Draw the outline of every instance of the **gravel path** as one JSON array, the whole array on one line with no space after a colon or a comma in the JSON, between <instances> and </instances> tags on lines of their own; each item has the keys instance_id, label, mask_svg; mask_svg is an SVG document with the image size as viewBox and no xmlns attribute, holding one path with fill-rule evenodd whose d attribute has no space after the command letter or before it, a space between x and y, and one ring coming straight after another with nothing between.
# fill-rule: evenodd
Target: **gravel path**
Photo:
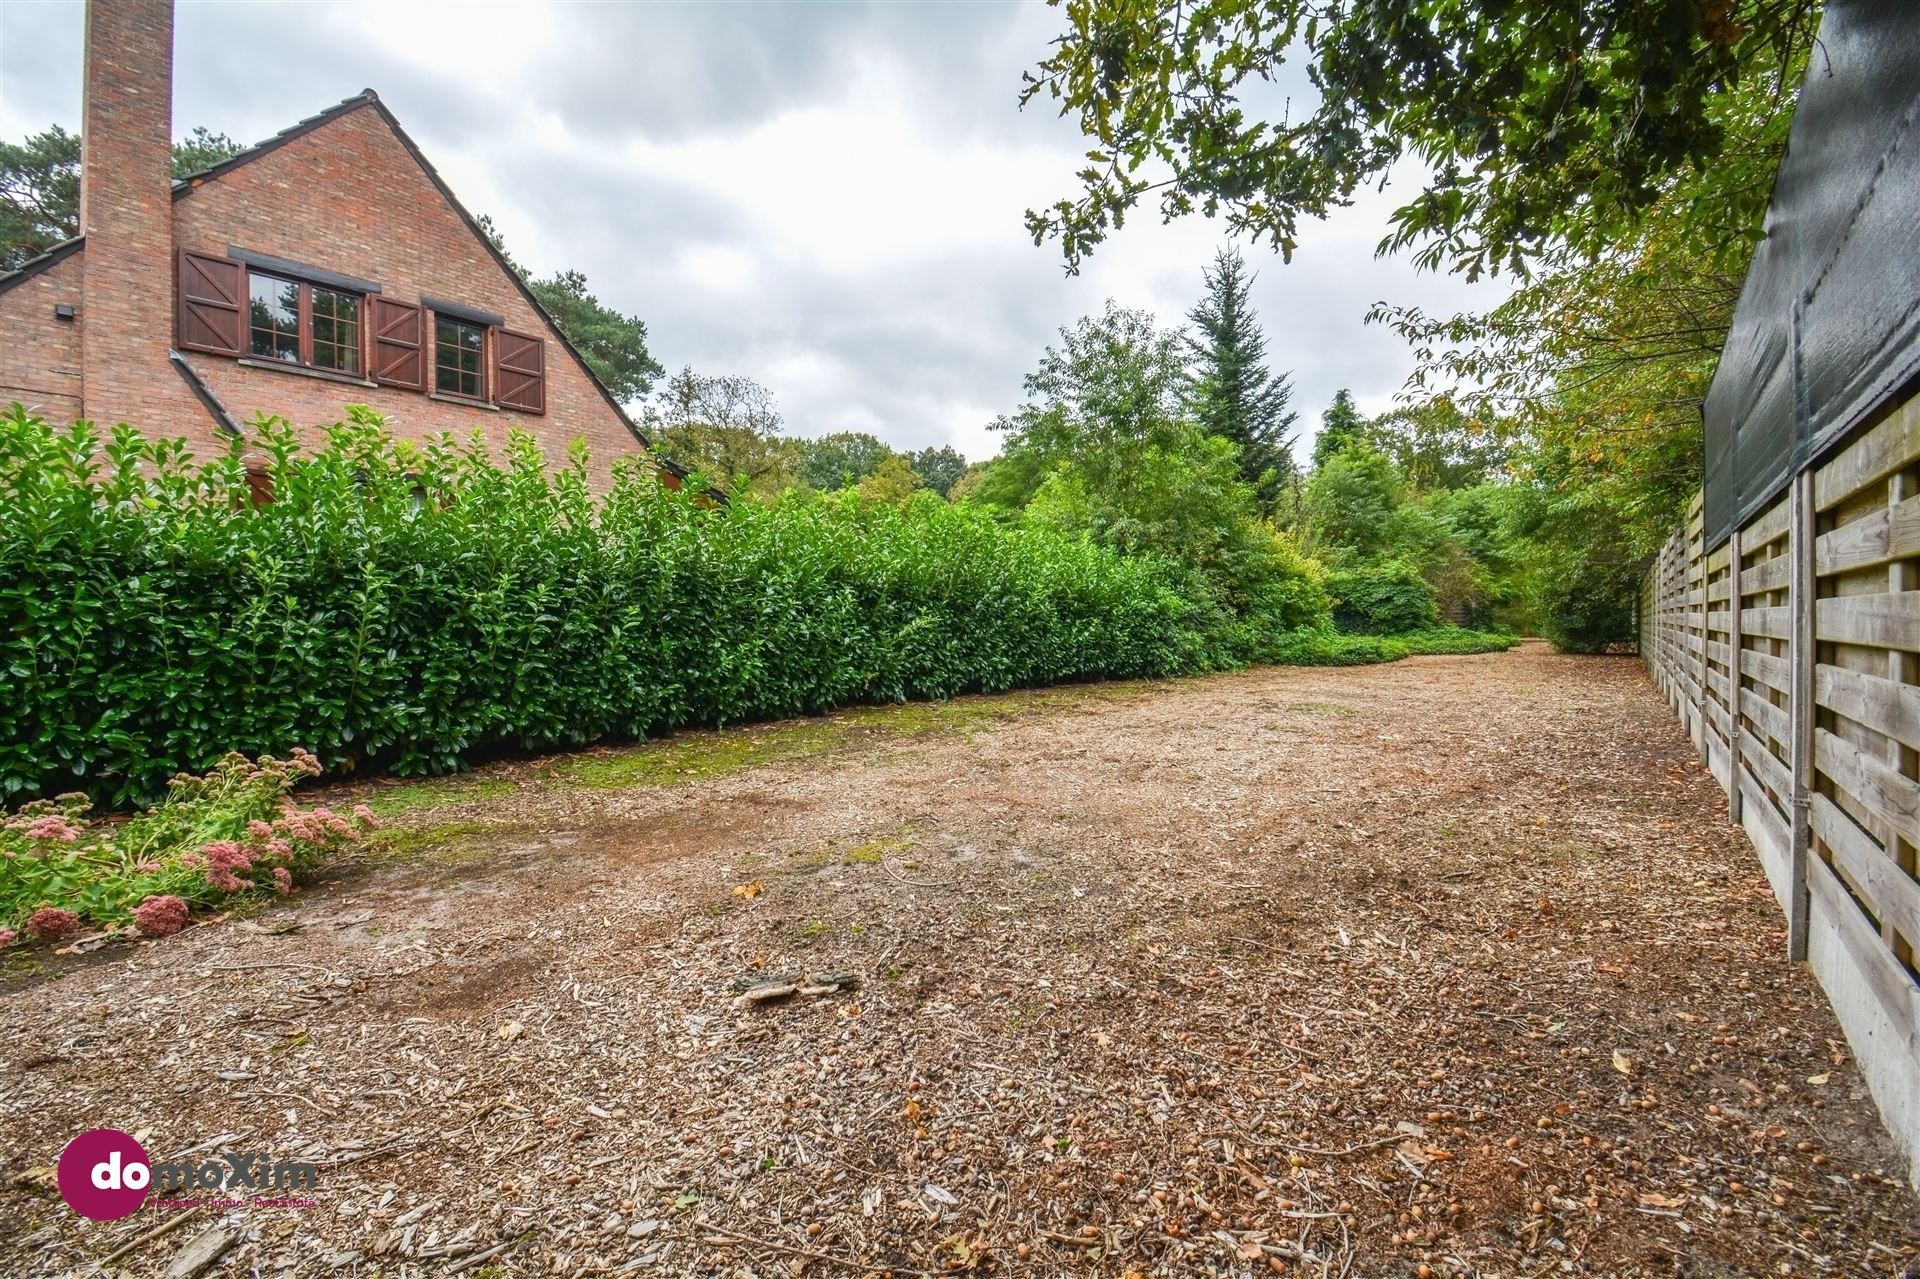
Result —
<instances>
[{"instance_id":1,"label":"gravel path","mask_svg":"<svg viewBox=\"0 0 1920 1279\"><path fill-rule=\"evenodd\" d=\"M107 1268L154 1276L215 1253L206 1275L1122 1275L1894 1275L1920 1258L1920 1217L1816 984L1784 960L1783 924L1750 850L1637 662L1556 657L1531 644L1513 653L967 699L484 769L476 779L355 791L405 815L366 860L272 910L10 976L0 1013L0 1275L75 1273L160 1226ZM240 1151L317 1166L309 1207L146 1208L126 1221L94 1226L63 1207L48 1171L69 1136L98 1125L134 1132L155 1158ZM788 977L804 988L784 1000L742 1001L741 990Z\"/></svg>"}]
</instances>

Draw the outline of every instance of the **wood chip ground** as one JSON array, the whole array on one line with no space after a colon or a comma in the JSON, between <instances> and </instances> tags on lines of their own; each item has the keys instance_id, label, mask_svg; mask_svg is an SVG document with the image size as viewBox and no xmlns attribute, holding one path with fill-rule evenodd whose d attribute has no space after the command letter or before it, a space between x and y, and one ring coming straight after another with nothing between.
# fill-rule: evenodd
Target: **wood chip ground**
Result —
<instances>
[{"instance_id":1,"label":"wood chip ground","mask_svg":"<svg viewBox=\"0 0 1920 1279\"><path fill-rule=\"evenodd\" d=\"M809 749L635 786L576 785L569 760L504 763L446 783L412 816L417 855L351 868L265 912L11 974L0 1007L0 1275L78 1275L166 1221L157 1209L96 1226L65 1209L48 1172L67 1138L96 1125L134 1131L157 1158L201 1146L317 1163L313 1208L202 1211L111 1260L104 1273L151 1276L231 1235L202 1273L223 1276L876 1275L1429 1276L1897 1274L1920 1258L1920 1216L1818 987L1784 958L1783 924L1751 851L1635 661L1562 658L1530 645L1511 654L964 699L931 720L911 707L753 732L771 744L804 729ZM779 980L797 988L777 998L740 998ZM685 741L590 757L615 763Z\"/></svg>"}]
</instances>

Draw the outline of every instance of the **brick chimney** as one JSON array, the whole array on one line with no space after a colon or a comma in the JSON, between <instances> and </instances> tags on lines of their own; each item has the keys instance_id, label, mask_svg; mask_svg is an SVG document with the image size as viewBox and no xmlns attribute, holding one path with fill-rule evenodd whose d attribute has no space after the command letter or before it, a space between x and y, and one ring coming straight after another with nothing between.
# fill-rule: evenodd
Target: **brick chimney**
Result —
<instances>
[{"instance_id":1,"label":"brick chimney","mask_svg":"<svg viewBox=\"0 0 1920 1279\"><path fill-rule=\"evenodd\" d=\"M86 9L80 219L85 241L81 324L84 414L104 426L125 420L156 436L177 425L180 386L166 364L174 328L173 239L171 184L171 90L173 14L172 0L89 0Z\"/></svg>"}]
</instances>

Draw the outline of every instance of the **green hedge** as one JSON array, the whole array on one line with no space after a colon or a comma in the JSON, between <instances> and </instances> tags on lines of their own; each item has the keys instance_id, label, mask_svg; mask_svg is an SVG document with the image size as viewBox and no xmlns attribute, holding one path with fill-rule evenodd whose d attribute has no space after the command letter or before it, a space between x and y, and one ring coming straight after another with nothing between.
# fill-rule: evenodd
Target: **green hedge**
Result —
<instances>
[{"instance_id":1,"label":"green hedge","mask_svg":"<svg viewBox=\"0 0 1920 1279\"><path fill-rule=\"evenodd\" d=\"M1349 634L1394 635L1430 629L1437 624L1436 592L1415 567L1401 560L1390 560L1328 574L1327 589L1334 601L1333 617L1338 630Z\"/></svg>"},{"instance_id":2,"label":"green hedge","mask_svg":"<svg viewBox=\"0 0 1920 1279\"><path fill-rule=\"evenodd\" d=\"M284 423L257 423L277 500L251 504L240 448L203 465L178 442L148 442L124 426L103 442L84 424L58 431L15 407L0 423L0 794L19 798L81 787L114 804L153 800L173 773L204 771L228 751L283 753L297 743L333 765L417 773L449 770L488 748L541 750L874 702L1100 678L1172 675L1244 663L1272 641L1216 605L1191 572L1152 558L1127 558L1063 535L1005 526L927 495L898 508L845 496L717 506L665 489L644 466L617 468L611 492L593 496L582 457L553 476L529 439L515 438L498 466L475 446L398 444L364 411L300 456Z\"/></svg>"},{"instance_id":3,"label":"green hedge","mask_svg":"<svg viewBox=\"0 0 1920 1279\"><path fill-rule=\"evenodd\" d=\"M1344 666L1389 662L1416 655L1467 655L1506 651L1519 641L1509 634L1450 627L1436 627L1428 630L1393 636L1362 635L1333 632L1302 632L1284 637L1273 646L1271 660L1278 664L1306 666Z\"/></svg>"},{"instance_id":4,"label":"green hedge","mask_svg":"<svg viewBox=\"0 0 1920 1279\"><path fill-rule=\"evenodd\" d=\"M103 441L86 423L58 431L18 407L0 415L0 800L81 789L116 806L154 801L172 774L205 772L231 750L260 755L308 747L330 766L414 773L447 771L490 749L546 750L876 702L1083 680L1189 674L1257 662L1346 663L1404 657L1409 642L1333 634L1313 567L1290 560L1267 566L1259 595L1232 611L1196 570L1148 556L1127 557L1061 532L1014 526L923 493L902 506L860 501L854 493L722 506L664 487L643 463L617 466L609 492L592 493L583 456L551 474L531 440L516 435L498 464L477 445L398 443L363 409L305 453L283 422L263 420L246 448L265 458L275 501L253 503L240 446L203 464L178 441L149 442L125 426ZM1429 642L1453 652L1474 633L1441 631Z\"/></svg>"}]
</instances>

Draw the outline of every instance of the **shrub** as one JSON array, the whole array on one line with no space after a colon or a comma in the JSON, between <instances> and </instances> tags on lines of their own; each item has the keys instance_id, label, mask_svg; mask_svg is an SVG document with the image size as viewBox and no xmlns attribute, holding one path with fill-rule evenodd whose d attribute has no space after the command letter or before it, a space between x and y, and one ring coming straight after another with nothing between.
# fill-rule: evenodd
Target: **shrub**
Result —
<instances>
[{"instance_id":1,"label":"shrub","mask_svg":"<svg viewBox=\"0 0 1920 1279\"><path fill-rule=\"evenodd\" d=\"M1281 664L1307 666L1344 666L1396 661L1411 655L1466 655L1505 651L1516 643L1514 636L1452 627L1437 627L1431 630L1395 636L1380 636L1327 631L1297 633L1275 644L1272 660Z\"/></svg>"},{"instance_id":2,"label":"shrub","mask_svg":"<svg viewBox=\"0 0 1920 1279\"><path fill-rule=\"evenodd\" d=\"M1434 590L1414 567L1400 560L1390 560L1329 574L1326 587L1334 600L1333 616L1336 627L1347 634L1397 635L1431 628L1438 622Z\"/></svg>"},{"instance_id":3,"label":"shrub","mask_svg":"<svg viewBox=\"0 0 1920 1279\"><path fill-rule=\"evenodd\" d=\"M295 875L358 836L355 828L371 825L371 815L358 811L353 822L322 807L302 809L287 797L295 782L320 771L313 755L298 749L288 761L227 756L205 775L174 777L161 804L124 822L88 821L90 800L79 793L31 802L0 825L0 923L16 924L36 941L51 942L73 936L83 919L103 928L131 923L143 934L156 937L180 931L192 905L211 906L237 896L287 891Z\"/></svg>"},{"instance_id":4,"label":"shrub","mask_svg":"<svg viewBox=\"0 0 1920 1279\"><path fill-rule=\"evenodd\" d=\"M228 750L256 753L303 741L333 763L411 773L446 771L491 748L546 749L877 702L1097 678L1172 675L1249 660L1235 623L1191 574L1153 555L1125 556L1057 531L1012 527L925 493L901 505L865 503L852 494L713 506L693 486L670 492L642 462L616 466L609 491L595 497L582 458L552 475L529 438L515 435L498 466L477 445L396 443L364 409L299 458L286 424L264 419L251 446L265 457L275 501L253 504L238 440L229 455L196 464L180 442L150 442L123 426L103 442L86 423L59 431L15 408L0 424L0 795L44 794L75 784L116 805L151 801L174 772L204 770Z\"/></svg>"}]
</instances>

